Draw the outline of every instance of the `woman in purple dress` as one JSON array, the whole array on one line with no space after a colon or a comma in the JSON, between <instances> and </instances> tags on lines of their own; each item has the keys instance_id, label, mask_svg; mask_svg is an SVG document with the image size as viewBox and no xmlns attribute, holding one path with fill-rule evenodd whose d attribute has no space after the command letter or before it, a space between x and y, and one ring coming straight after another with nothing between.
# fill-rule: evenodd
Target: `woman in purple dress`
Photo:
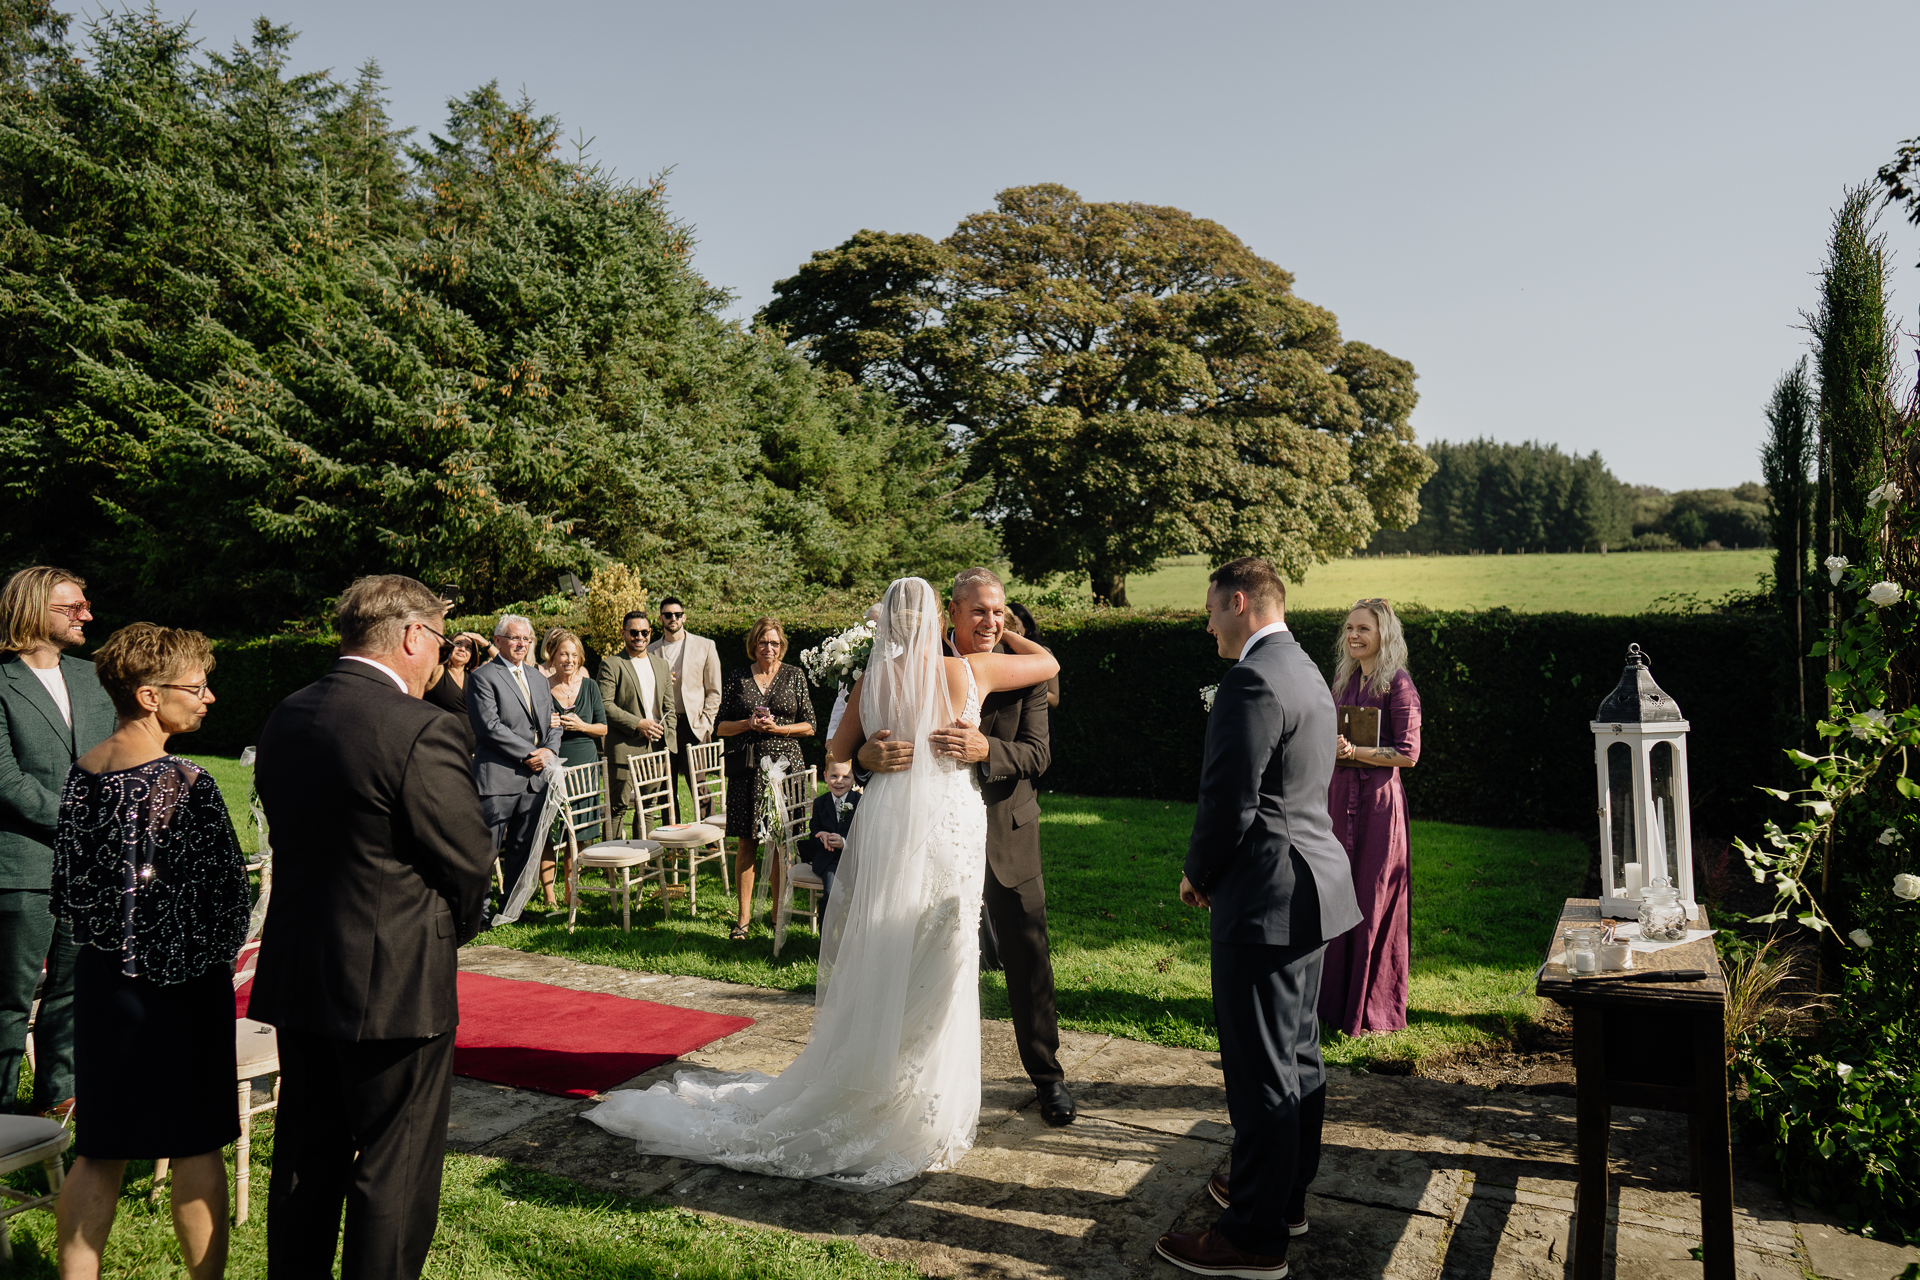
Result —
<instances>
[{"instance_id":1,"label":"woman in purple dress","mask_svg":"<svg viewBox=\"0 0 1920 1280\"><path fill-rule=\"evenodd\" d=\"M1421 708L1418 693L1405 668L1407 653L1402 627L1387 600L1358 600L1344 624L1331 686L1336 704L1379 709L1379 745L1357 745L1340 737L1328 802L1334 830L1349 857L1363 923L1328 945L1318 1011L1322 1022L1351 1036L1405 1028L1410 958L1410 863L1409 816L1400 770L1414 767L1420 752Z\"/></svg>"}]
</instances>

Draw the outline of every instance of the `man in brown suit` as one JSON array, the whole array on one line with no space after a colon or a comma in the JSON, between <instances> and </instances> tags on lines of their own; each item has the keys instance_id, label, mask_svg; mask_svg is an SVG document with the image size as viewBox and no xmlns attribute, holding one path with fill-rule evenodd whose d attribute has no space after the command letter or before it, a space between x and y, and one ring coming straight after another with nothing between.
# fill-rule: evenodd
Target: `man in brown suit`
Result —
<instances>
[{"instance_id":1,"label":"man in brown suit","mask_svg":"<svg viewBox=\"0 0 1920 1280\"><path fill-rule=\"evenodd\" d=\"M1038 830L1039 806L1034 783L1051 764L1045 684L990 694L983 703L979 730L958 723L931 734L930 746L938 754L974 764L980 776L988 821L983 934L990 934L1005 974L1021 1062L1037 1089L1043 1121L1054 1127L1070 1124L1077 1114L1057 1058L1059 1039ZM951 601L948 652L954 656L997 650L1006 614L1005 590L996 575L986 568L971 568L956 576ZM896 771L911 765L912 743L893 743L884 729L869 738L858 754L859 765L871 772Z\"/></svg>"}]
</instances>

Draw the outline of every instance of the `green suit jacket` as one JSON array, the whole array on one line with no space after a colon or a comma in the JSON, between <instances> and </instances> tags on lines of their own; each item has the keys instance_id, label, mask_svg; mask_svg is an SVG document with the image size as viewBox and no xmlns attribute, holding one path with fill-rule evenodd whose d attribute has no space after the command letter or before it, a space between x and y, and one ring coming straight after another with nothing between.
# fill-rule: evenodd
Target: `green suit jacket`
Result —
<instances>
[{"instance_id":1,"label":"green suit jacket","mask_svg":"<svg viewBox=\"0 0 1920 1280\"><path fill-rule=\"evenodd\" d=\"M649 740L639 728L641 718L640 685L630 660L622 654L603 656L598 682L609 723L607 740L610 762L614 770L624 769L630 756L675 748L677 729L677 711L669 670L660 655L649 653L644 660L650 663L655 682L656 700L661 709L659 719L665 735L658 743Z\"/></svg>"},{"instance_id":2,"label":"green suit jacket","mask_svg":"<svg viewBox=\"0 0 1920 1280\"><path fill-rule=\"evenodd\" d=\"M41 682L15 652L0 655L0 749L0 889L50 890L54 838L61 792L73 761L114 732L117 715L89 660L63 655L60 661L73 716L71 729Z\"/></svg>"}]
</instances>

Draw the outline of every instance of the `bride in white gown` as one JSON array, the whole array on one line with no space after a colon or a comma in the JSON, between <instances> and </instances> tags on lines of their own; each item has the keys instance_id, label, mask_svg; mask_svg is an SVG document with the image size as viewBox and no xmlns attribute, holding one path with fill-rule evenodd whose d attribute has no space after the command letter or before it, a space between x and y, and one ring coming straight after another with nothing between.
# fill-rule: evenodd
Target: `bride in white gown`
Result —
<instances>
[{"instance_id":1,"label":"bride in white gown","mask_svg":"<svg viewBox=\"0 0 1920 1280\"><path fill-rule=\"evenodd\" d=\"M908 770L874 775L851 826L823 930L813 1029L807 1047L780 1076L684 1070L646 1091L618 1090L582 1117L636 1141L639 1151L863 1189L878 1189L926 1172L951 1168L973 1144L980 1099L978 927L985 862L986 813L973 767L932 754L927 735L957 719L978 728L981 698L997 690L1029 687L1058 672L1053 656L1027 640L1007 633L1008 653L944 657L937 595L925 580L909 578L892 582L883 600L873 655L830 747L835 759L851 759L870 733L882 729L916 747Z\"/></svg>"}]
</instances>

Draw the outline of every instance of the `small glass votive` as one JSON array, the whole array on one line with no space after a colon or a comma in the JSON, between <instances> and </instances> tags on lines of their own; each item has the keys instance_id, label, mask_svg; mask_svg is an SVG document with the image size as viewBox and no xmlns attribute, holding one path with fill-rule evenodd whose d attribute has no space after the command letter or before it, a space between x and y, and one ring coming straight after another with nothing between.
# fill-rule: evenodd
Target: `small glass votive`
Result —
<instances>
[{"instance_id":1,"label":"small glass votive","mask_svg":"<svg viewBox=\"0 0 1920 1280\"><path fill-rule=\"evenodd\" d=\"M1601 969L1600 951L1603 929L1597 926L1575 926L1566 928L1562 935L1565 948L1565 966L1570 973L1596 973Z\"/></svg>"}]
</instances>

